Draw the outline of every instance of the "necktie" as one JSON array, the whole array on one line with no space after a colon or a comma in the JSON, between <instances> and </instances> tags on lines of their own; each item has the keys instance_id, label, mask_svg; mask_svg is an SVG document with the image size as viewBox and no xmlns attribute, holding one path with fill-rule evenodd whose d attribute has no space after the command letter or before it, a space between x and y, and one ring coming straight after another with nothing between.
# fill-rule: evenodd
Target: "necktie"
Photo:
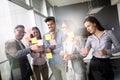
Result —
<instances>
[{"instance_id":1,"label":"necktie","mask_svg":"<svg viewBox=\"0 0 120 80\"><path fill-rule=\"evenodd\" d=\"M25 47L21 41L18 42L21 48L22 49L26 48Z\"/></svg>"}]
</instances>

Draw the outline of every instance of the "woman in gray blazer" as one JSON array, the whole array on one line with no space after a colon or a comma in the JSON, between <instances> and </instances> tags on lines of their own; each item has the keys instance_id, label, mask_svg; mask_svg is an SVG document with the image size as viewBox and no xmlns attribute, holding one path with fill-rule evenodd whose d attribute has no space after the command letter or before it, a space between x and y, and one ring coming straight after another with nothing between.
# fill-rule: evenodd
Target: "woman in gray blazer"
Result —
<instances>
[{"instance_id":1,"label":"woman in gray blazer","mask_svg":"<svg viewBox=\"0 0 120 80\"><path fill-rule=\"evenodd\" d=\"M63 42L63 51L61 51L61 55L63 58L67 63L66 68L67 66L67 76L68 80L86 80L86 67L84 62L83 61L84 56L80 55L79 51L80 49L81 48L85 45L81 43L84 43L82 42L82 38L79 37L79 40L77 39L78 37L75 37L73 33L67 30L68 29L66 24L64 22L62 25L62 29L63 31L65 36Z\"/></svg>"}]
</instances>

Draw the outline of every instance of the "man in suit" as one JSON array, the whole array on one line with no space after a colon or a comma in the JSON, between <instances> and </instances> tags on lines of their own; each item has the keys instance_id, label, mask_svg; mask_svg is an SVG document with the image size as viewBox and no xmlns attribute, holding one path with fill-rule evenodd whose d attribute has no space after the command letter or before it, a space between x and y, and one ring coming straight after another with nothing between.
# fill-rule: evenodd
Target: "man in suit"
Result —
<instances>
[{"instance_id":1,"label":"man in suit","mask_svg":"<svg viewBox=\"0 0 120 80\"><path fill-rule=\"evenodd\" d=\"M5 49L6 55L9 60L11 69L11 79L14 80L30 80L30 76L32 76L33 72L32 74L32 70L29 63L28 59L26 55L32 52L33 51L32 48L25 48L25 47L21 41L25 33L25 30L23 25L17 25L14 29L14 31L15 39L9 40L5 43Z\"/></svg>"}]
</instances>

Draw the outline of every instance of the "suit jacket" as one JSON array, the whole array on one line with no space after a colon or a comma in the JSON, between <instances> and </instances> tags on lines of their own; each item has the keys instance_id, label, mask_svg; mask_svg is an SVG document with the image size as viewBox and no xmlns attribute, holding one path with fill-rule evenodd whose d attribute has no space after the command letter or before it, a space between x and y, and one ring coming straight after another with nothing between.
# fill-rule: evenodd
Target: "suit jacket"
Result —
<instances>
[{"instance_id":1,"label":"suit jacket","mask_svg":"<svg viewBox=\"0 0 120 80\"><path fill-rule=\"evenodd\" d=\"M25 47L22 43L20 46L20 44L17 40L13 39L14 40L10 40L5 43L5 49L6 55L9 60L11 68L13 80L24 80L28 78L32 75L32 70L29 63L28 59L26 55L29 53L31 53L31 49L30 48L26 48L25 50ZM21 46L22 44L22 48Z\"/></svg>"},{"instance_id":2,"label":"suit jacket","mask_svg":"<svg viewBox=\"0 0 120 80\"><path fill-rule=\"evenodd\" d=\"M79 74L86 72L86 66L83 60L83 58L86 56L81 55L79 51L81 47L82 49L84 45L83 39L82 41L81 37L79 40L76 39L78 43L77 46L73 45L73 41L68 40L70 39L66 40L68 39L65 40L63 45L65 53L67 49L68 54L69 53L72 53L70 54L74 57L71 59L72 67L74 71L75 72ZM69 63L68 66L69 68ZM71 45L70 46L70 44L71 44Z\"/></svg>"}]
</instances>

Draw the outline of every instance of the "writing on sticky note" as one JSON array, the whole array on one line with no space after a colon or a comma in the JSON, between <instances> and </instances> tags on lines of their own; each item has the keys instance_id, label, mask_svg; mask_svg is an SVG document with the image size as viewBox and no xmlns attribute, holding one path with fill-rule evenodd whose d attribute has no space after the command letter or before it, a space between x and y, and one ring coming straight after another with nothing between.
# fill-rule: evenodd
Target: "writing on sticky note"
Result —
<instances>
[{"instance_id":1,"label":"writing on sticky note","mask_svg":"<svg viewBox=\"0 0 120 80\"><path fill-rule=\"evenodd\" d=\"M46 53L46 57L47 59L51 59L52 57L52 53Z\"/></svg>"},{"instance_id":2,"label":"writing on sticky note","mask_svg":"<svg viewBox=\"0 0 120 80\"><path fill-rule=\"evenodd\" d=\"M46 34L45 36L45 40L51 40L51 35L50 34Z\"/></svg>"},{"instance_id":3,"label":"writing on sticky note","mask_svg":"<svg viewBox=\"0 0 120 80\"><path fill-rule=\"evenodd\" d=\"M69 32L68 35L69 38L73 38L74 37L74 33L73 32Z\"/></svg>"},{"instance_id":4,"label":"writing on sticky note","mask_svg":"<svg viewBox=\"0 0 120 80\"><path fill-rule=\"evenodd\" d=\"M32 45L31 48L33 50L37 50L38 48L38 46L36 45Z\"/></svg>"},{"instance_id":5,"label":"writing on sticky note","mask_svg":"<svg viewBox=\"0 0 120 80\"><path fill-rule=\"evenodd\" d=\"M39 46L43 45L43 41L44 40L40 39L38 40L37 41L37 45Z\"/></svg>"},{"instance_id":6,"label":"writing on sticky note","mask_svg":"<svg viewBox=\"0 0 120 80\"><path fill-rule=\"evenodd\" d=\"M51 39L53 40L50 40L50 45L56 45L56 43L55 39Z\"/></svg>"},{"instance_id":7,"label":"writing on sticky note","mask_svg":"<svg viewBox=\"0 0 120 80\"><path fill-rule=\"evenodd\" d=\"M26 35L25 40L29 42L30 40L31 42L31 40L30 36L27 36Z\"/></svg>"},{"instance_id":8,"label":"writing on sticky note","mask_svg":"<svg viewBox=\"0 0 120 80\"><path fill-rule=\"evenodd\" d=\"M37 42L37 38L33 37L35 38L31 38L31 40L32 44L36 44Z\"/></svg>"}]
</instances>

